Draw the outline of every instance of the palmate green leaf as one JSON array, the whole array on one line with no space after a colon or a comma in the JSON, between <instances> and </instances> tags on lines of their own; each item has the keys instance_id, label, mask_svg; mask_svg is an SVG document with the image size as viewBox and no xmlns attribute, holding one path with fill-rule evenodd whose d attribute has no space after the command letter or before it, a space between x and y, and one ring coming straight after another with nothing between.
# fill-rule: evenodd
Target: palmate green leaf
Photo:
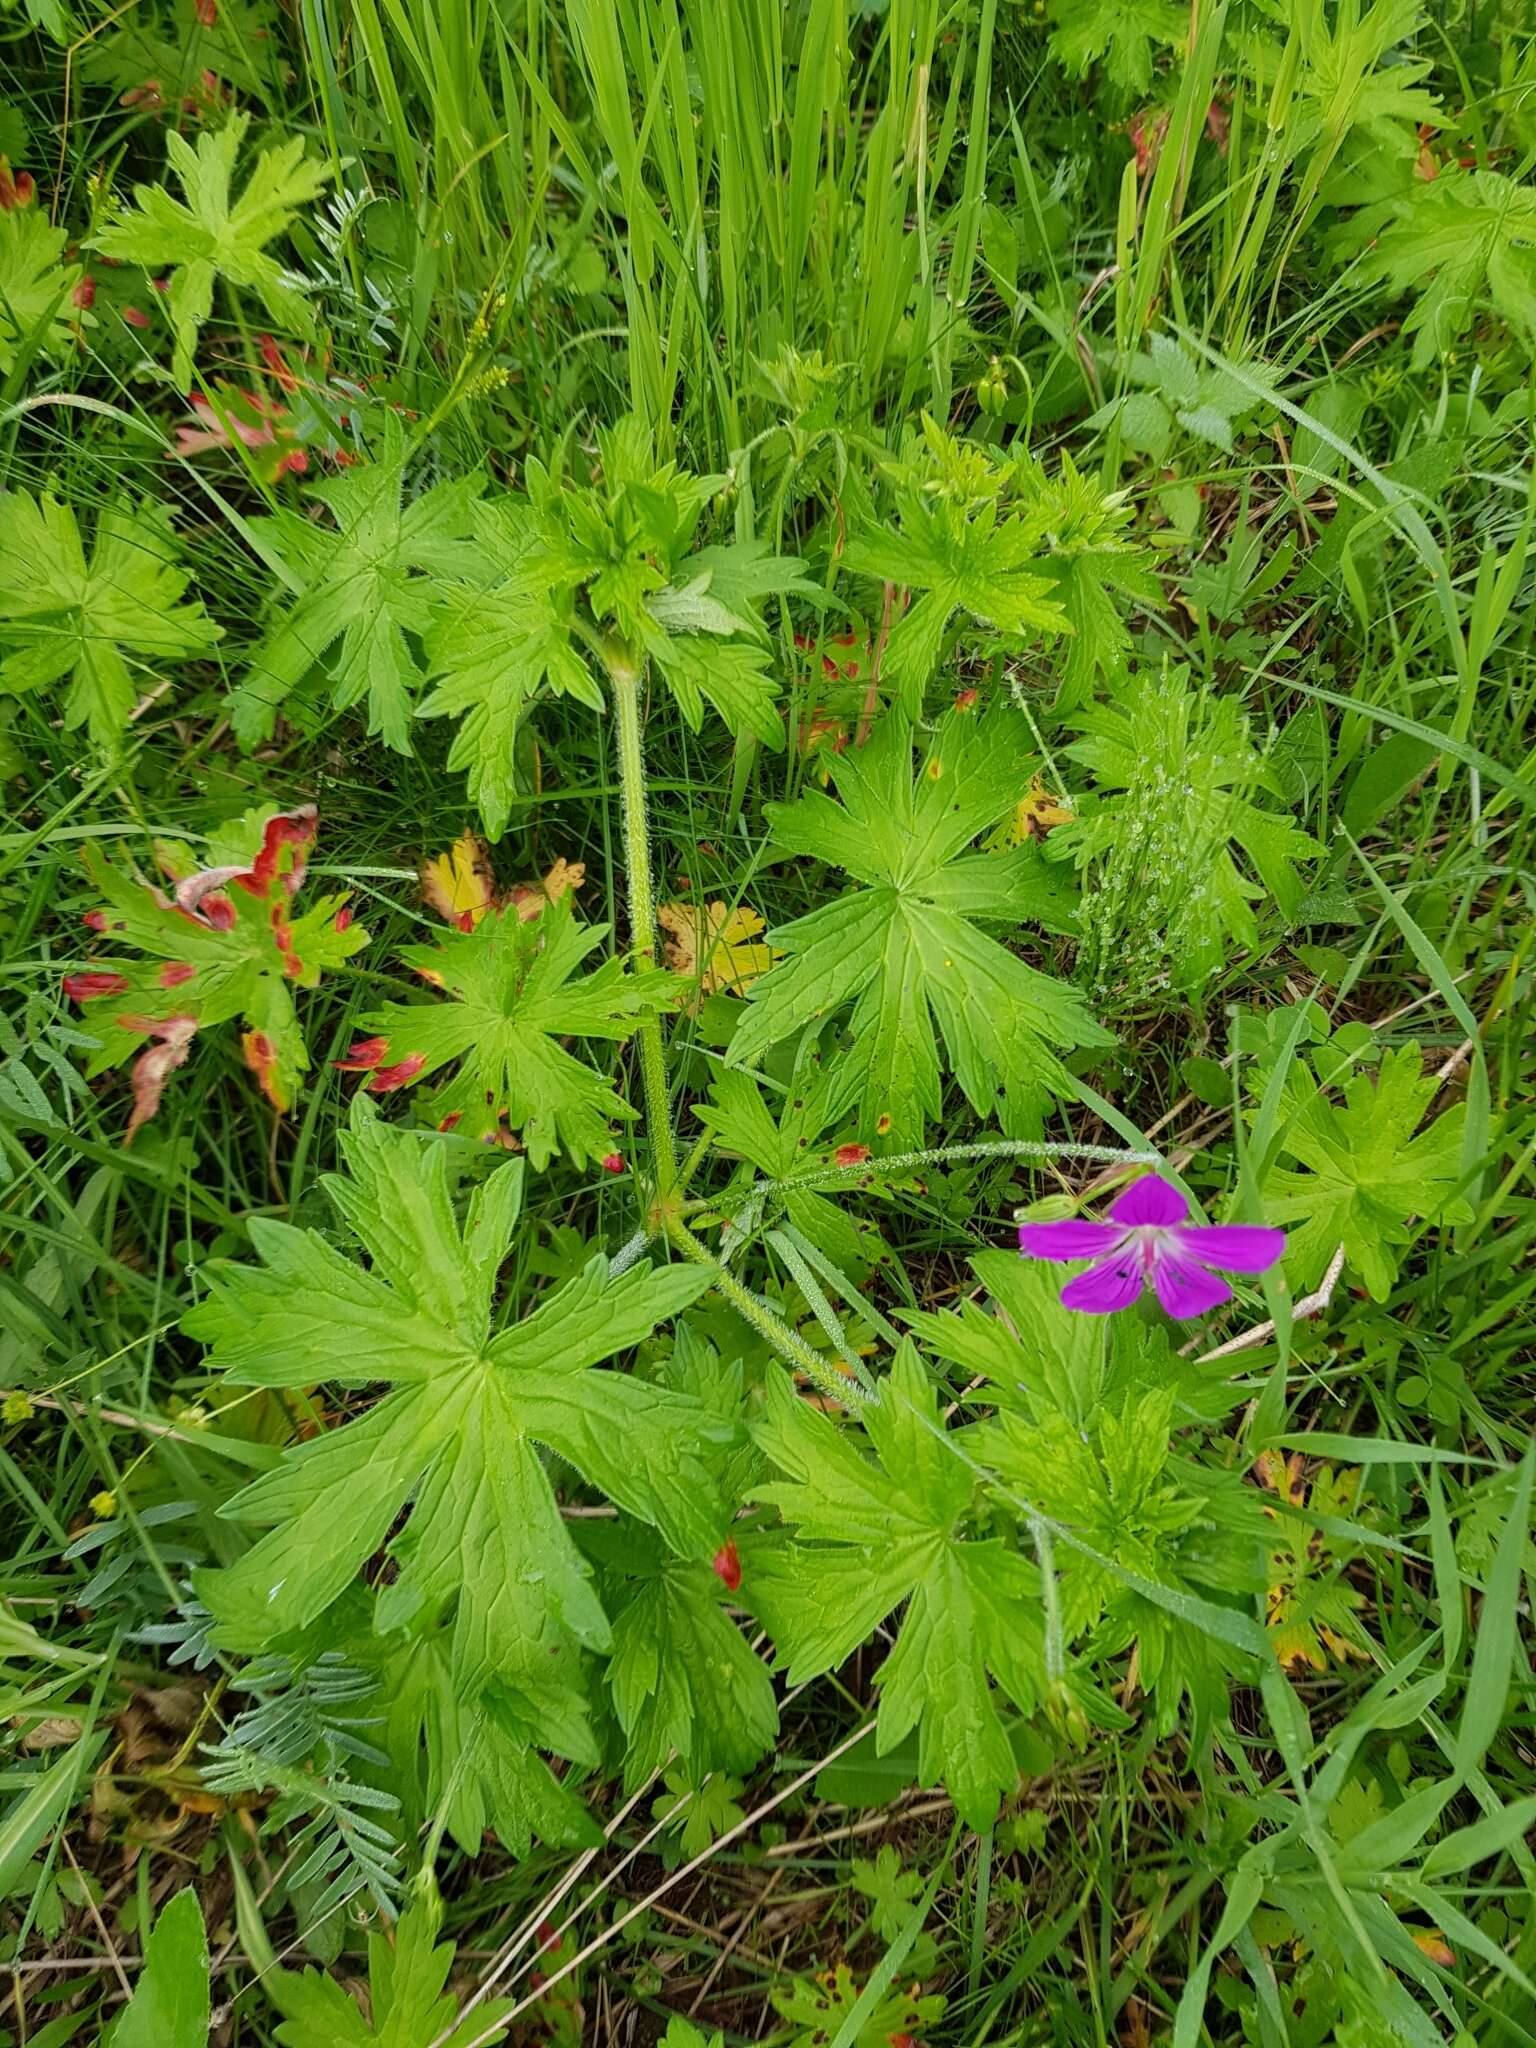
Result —
<instances>
[{"instance_id":1,"label":"palmate green leaf","mask_svg":"<svg viewBox=\"0 0 1536 2048\"><path fill-rule=\"evenodd\" d=\"M876 1457L869 1457L848 1430L801 1400L786 1377L771 1379L757 1442L786 1477L757 1489L797 1531L794 1542L751 1549L744 1566L743 1593L768 1628L795 1685L839 1665L905 1602L895 1647L878 1672L877 1748L884 1755L915 1727L919 1729L919 1777L926 1786L943 1780L963 1817L974 1827L989 1826L1018 1772L989 1672L1007 1697L1026 1713L1038 1703L1044 1686L1044 1654L1036 1571L999 1540L976 1540L966 1528L975 1485L971 1468L944 1441L938 1403L912 1345L899 1349L878 1401L860 1412Z\"/></svg>"},{"instance_id":2,"label":"palmate green leaf","mask_svg":"<svg viewBox=\"0 0 1536 2048\"><path fill-rule=\"evenodd\" d=\"M77 323L91 319L71 302L82 274L79 265L60 262L69 239L66 229L52 227L45 211L36 205L15 205L0 211L0 375L8 375L20 357L32 347L53 355L71 345Z\"/></svg>"},{"instance_id":3,"label":"palmate green leaf","mask_svg":"<svg viewBox=\"0 0 1536 2048\"><path fill-rule=\"evenodd\" d=\"M775 1043L852 1004L852 1046L843 1057L858 1070L861 1137L887 1150L914 1147L942 1108L939 1034L955 1078L978 1115L999 1117L1009 1135L1028 1135L1047 1096L1075 1092L1061 1052L1111 1044L1077 991L1030 966L979 927L1032 920L1058 931L1071 928L1070 900L1031 842L997 855L972 853L973 841L1017 805L1019 763L1028 754L1028 732L1012 711L981 717L953 711L940 721L914 778L909 727L900 716L887 717L866 749L840 755L831 766L843 804L818 793L766 809L775 851L825 861L844 870L858 885L824 907L769 934L788 957L748 990L749 1009L727 1052L732 1067L754 1062Z\"/></svg>"},{"instance_id":4,"label":"palmate green leaf","mask_svg":"<svg viewBox=\"0 0 1536 2048\"><path fill-rule=\"evenodd\" d=\"M396 752L409 752L408 728L421 675L409 636L424 636L436 620L434 579L463 571L478 482L473 476L450 478L411 498L407 490L405 437L396 416L388 413L380 458L310 488L306 495L325 506L335 522L333 529L284 508L256 528L260 543L279 557L302 587L299 597L280 591L274 621L251 657L249 673L234 697L231 714L237 735L247 748L270 736L282 702L331 651L330 694L338 710L367 699L370 731Z\"/></svg>"},{"instance_id":5,"label":"palmate green leaf","mask_svg":"<svg viewBox=\"0 0 1536 2048\"><path fill-rule=\"evenodd\" d=\"M262 150L239 198L230 195L236 162L249 125L249 115L237 111L218 134L202 133L195 149L173 129L166 136L168 158L185 192L185 204L158 184L135 187L135 206L102 229L88 244L111 260L173 271L167 301L176 340L172 376L183 391L193 382L193 355L201 328L210 315L215 280L257 293L274 323L308 333L312 326L307 306L289 275L267 251L267 244L285 231L297 211L317 196L331 175L328 164L306 158L303 137Z\"/></svg>"},{"instance_id":6,"label":"palmate green leaf","mask_svg":"<svg viewBox=\"0 0 1536 2048\"><path fill-rule=\"evenodd\" d=\"M438 1816L466 1855L477 1855L490 1828L512 1856L525 1858L535 1841L572 1849L592 1846L602 1836L581 1798L574 1774L558 1778L539 1749L549 1749L584 1770L597 1765L601 1753L590 1723L590 1706L579 1646L567 1638L548 1643L538 1660L526 1660L515 1684L499 1680L467 1688L455 1667L452 1624L393 1630L381 1667L387 1710L378 1736L394 1767L388 1780L418 1824ZM380 1602L380 1625L391 1618L387 1603Z\"/></svg>"},{"instance_id":7,"label":"palmate green leaf","mask_svg":"<svg viewBox=\"0 0 1536 2048\"><path fill-rule=\"evenodd\" d=\"M1494 170L1449 168L1430 181L1408 180L1399 196L1365 213L1346 231L1354 238L1371 231L1375 237L1362 265L1364 280L1418 296L1403 330L1414 335L1413 367L1421 370L1443 357L1488 302L1530 347L1536 347L1536 194L1528 184Z\"/></svg>"},{"instance_id":8,"label":"palmate green leaf","mask_svg":"<svg viewBox=\"0 0 1536 2048\"><path fill-rule=\"evenodd\" d=\"M326 1180L326 1190L370 1257L366 1268L313 1232L258 1219L251 1230L261 1264L210 1269L211 1298L188 1317L187 1331L211 1344L210 1366L257 1386L385 1383L390 1390L357 1418L295 1449L222 1511L269 1530L235 1565L200 1575L199 1589L225 1646L248 1652L270 1647L275 1627L305 1628L351 1587L369 1556L384 1545L398 1568L375 1613L379 1630L426 1626L451 1613L453 1682L462 1701L485 1693L512 1724L548 1710L552 1736L582 1738L546 1676L553 1654L577 1645L607 1651L612 1630L561 1516L540 1448L556 1453L628 1513L655 1526L681 1556L708 1557L720 1539L724 1515L711 1483L705 1447L733 1432L697 1400L597 1365L645 1338L711 1284L710 1268L631 1269L615 1277L600 1256L521 1319L496 1329L496 1281L520 1208L523 1162L509 1162L475 1192L462 1225L453 1218L443 1147L416 1133L388 1129L360 1098L343 1146L349 1173Z\"/></svg>"},{"instance_id":9,"label":"palmate green leaf","mask_svg":"<svg viewBox=\"0 0 1536 2048\"><path fill-rule=\"evenodd\" d=\"M1102 60L1108 81L1125 97L1143 99L1152 85L1155 51L1169 51L1187 43L1190 27L1188 13L1170 0L1053 0L1052 12L1058 24L1049 38L1051 53L1073 77L1083 78L1094 63Z\"/></svg>"},{"instance_id":10,"label":"palmate green leaf","mask_svg":"<svg viewBox=\"0 0 1536 2048\"><path fill-rule=\"evenodd\" d=\"M1252 1665L1202 1621L1237 1595L1246 1609L1263 1583L1261 1537L1266 1526L1253 1490L1233 1475L1180 1465L1172 1438L1177 1386L1146 1383L1145 1366L1134 1380L1129 1374L1081 1420L1037 1399L1011 1405L975 1433L975 1455L1002 1479L1013 1499L1026 1501L1092 1548L1104 1563L1060 1542L1055 1555L1059 1615L1067 1642L1091 1634L1090 1651L1112 1656L1135 1644L1137 1683L1153 1699L1159 1733L1171 1732L1188 1697L1197 1741L1228 1711L1230 1676ZM1130 1576L1169 1595L1160 1603L1129 1581Z\"/></svg>"},{"instance_id":11,"label":"palmate green leaf","mask_svg":"<svg viewBox=\"0 0 1536 2048\"><path fill-rule=\"evenodd\" d=\"M1384 1052L1377 1075L1357 1073L1343 1085L1344 1104L1338 1107L1309 1079L1290 1082L1282 1106L1281 1151L1298 1161L1305 1172L1276 1167L1264 1179L1264 1215L1276 1224L1301 1223L1289 1236L1286 1265L1297 1288L1315 1286L1340 1242L1348 1265L1360 1274L1374 1300L1385 1300L1396 1276L1403 1249L1415 1240L1415 1219L1427 1225L1470 1219L1473 1207L1459 1190L1464 1104L1452 1107L1420 1131L1419 1125L1439 1089L1433 1076L1424 1074L1416 1047Z\"/></svg>"},{"instance_id":12,"label":"palmate green leaf","mask_svg":"<svg viewBox=\"0 0 1536 2048\"><path fill-rule=\"evenodd\" d=\"M834 1053L826 1056L809 1040L800 1050L788 1085L765 1100L763 1081L739 1069L727 1069L712 1083L709 1102L696 1104L694 1114L711 1131L719 1152L748 1162L771 1181L838 1164L838 1147L828 1139L833 1130L852 1128L845 1123L859 1090L859 1068ZM804 1189L771 1198L796 1229L838 1266L858 1276L887 1256L877 1223L847 1214L828 1194ZM731 1191L721 1197L721 1206L728 1213L737 1206ZM743 1221L754 1221L750 1209Z\"/></svg>"},{"instance_id":13,"label":"palmate green leaf","mask_svg":"<svg viewBox=\"0 0 1536 2048\"><path fill-rule=\"evenodd\" d=\"M768 747L778 748L784 741L776 703L777 688L771 674L768 648L745 639L727 640L712 635L667 633L649 626L643 641L692 731L702 728L704 703L708 703L733 733L750 735Z\"/></svg>"},{"instance_id":14,"label":"palmate green leaf","mask_svg":"<svg viewBox=\"0 0 1536 2048\"><path fill-rule=\"evenodd\" d=\"M632 1791L658 1774L674 1752L685 1762L694 1784L710 1772L746 1772L771 1748L778 1729L778 1711L768 1670L725 1610L726 1588L709 1564L671 1556L652 1533L624 1520L584 1530L583 1546L604 1569L605 1597L613 1616L612 1649L605 1673L615 1712L626 1737L625 1783Z\"/></svg>"},{"instance_id":15,"label":"palmate green leaf","mask_svg":"<svg viewBox=\"0 0 1536 2048\"><path fill-rule=\"evenodd\" d=\"M1003 636L1069 631L1071 623L1054 595L1054 579L1040 553L1046 522L1036 514L1008 514L995 503L972 504L928 497L914 489L898 494L899 528L873 530L858 537L845 550L844 567L918 593L891 627L885 650L884 674L899 690L904 708L913 719L920 715L925 691L943 654L951 621L958 612Z\"/></svg>"},{"instance_id":16,"label":"palmate green leaf","mask_svg":"<svg viewBox=\"0 0 1536 2048\"><path fill-rule=\"evenodd\" d=\"M921 1994L915 1984L907 1991L896 1988L877 1999L854 2021L864 1989L845 1962L812 1978L795 1977L785 1991L770 1992L771 2001L783 2020L794 2029L786 2048L825 2048L832 2042L848 2042L848 2048L890 2048L891 2042L910 2041L944 2015L948 2001L942 1993Z\"/></svg>"},{"instance_id":17,"label":"palmate green leaf","mask_svg":"<svg viewBox=\"0 0 1536 2048\"><path fill-rule=\"evenodd\" d=\"M1129 1400L1157 1388L1172 1391L1179 1418L1215 1421L1230 1413L1241 1397L1219 1364L1204 1368L1178 1357L1164 1332L1131 1316L1096 1317L1061 1306L1061 1272L1045 1262L1021 1259L1014 1250L977 1253L969 1262L985 1300L966 1298L953 1311L899 1311L899 1317L926 1352L957 1368L957 1386L980 1380L986 1385L974 1398L1023 1415L1035 1427L1061 1416L1078 1431L1089 1429L1102 1411L1122 1412Z\"/></svg>"},{"instance_id":18,"label":"palmate green leaf","mask_svg":"<svg viewBox=\"0 0 1536 2048\"><path fill-rule=\"evenodd\" d=\"M633 973L612 958L587 975L576 970L607 938L609 927L577 925L567 897L524 919L515 904L487 912L471 933L447 932L438 945L404 948L403 960L444 991L449 1001L385 1005L361 1018L360 1029L375 1034L348 1064L372 1068L371 1092L380 1093L455 1067L433 1092L432 1106L439 1121L475 1138L494 1136L503 1124L520 1136L533 1166L541 1169L562 1150L578 1165L613 1149L613 1119L633 1120L637 1113L601 1074L568 1051L560 1040L575 1037L619 1042L631 1036L645 1011L674 1007L683 993L677 977L660 968Z\"/></svg>"},{"instance_id":19,"label":"palmate green leaf","mask_svg":"<svg viewBox=\"0 0 1536 2048\"><path fill-rule=\"evenodd\" d=\"M1013 468L1015 493L1046 521L1051 551L1044 566L1054 580L1051 594L1069 623L1062 677L1063 701L1071 702L1090 693L1096 679L1120 665L1132 644L1119 599L1137 600L1146 607L1161 603L1161 587L1145 553L1129 533L1135 512L1123 492L1106 492L1063 451L1054 475L1027 457L1017 459Z\"/></svg>"},{"instance_id":20,"label":"palmate green leaf","mask_svg":"<svg viewBox=\"0 0 1536 2048\"><path fill-rule=\"evenodd\" d=\"M749 734L771 748L783 744L770 654L759 612L770 595L804 588L797 559L775 555L765 542L752 540L710 547L682 556L673 564L671 582L648 594L636 617L639 641L661 672L691 730L700 730L706 701L734 734Z\"/></svg>"},{"instance_id":21,"label":"palmate green leaf","mask_svg":"<svg viewBox=\"0 0 1536 2048\"><path fill-rule=\"evenodd\" d=\"M695 476L656 459L651 438L641 422L630 417L599 435L599 458L593 481L585 487L558 487L539 465L529 464L530 491L552 544L573 564L593 620L634 665L646 656L655 664L692 730L701 728L705 703L711 705L733 732L778 747L782 737L761 606L770 595L803 588L800 563L755 540L694 549L694 536L704 508L724 480Z\"/></svg>"},{"instance_id":22,"label":"palmate green leaf","mask_svg":"<svg viewBox=\"0 0 1536 2048\"><path fill-rule=\"evenodd\" d=\"M740 1780L715 1772L696 1782L691 1773L675 1763L664 1772L664 1792L650 1804L653 1818L663 1823L672 1840L663 1847L663 1861L670 1867L681 1858L697 1858L745 1819L744 1810L736 1801L743 1788Z\"/></svg>"},{"instance_id":23,"label":"palmate green leaf","mask_svg":"<svg viewBox=\"0 0 1536 2048\"><path fill-rule=\"evenodd\" d=\"M1128 378L1142 390L1109 400L1092 418L1089 425L1102 425L1117 418L1125 445L1161 458L1166 451L1176 423L1197 440L1231 453L1239 428L1253 415L1274 411L1250 386L1257 384L1266 395L1278 389L1280 375L1258 361L1241 364L1248 382L1241 382L1224 368L1197 358L1178 338L1156 333L1145 351L1131 356L1125 365Z\"/></svg>"},{"instance_id":24,"label":"palmate green leaf","mask_svg":"<svg viewBox=\"0 0 1536 2048\"><path fill-rule=\"evenodd\" d=\"M1438 100L1422 86L1435 68L1430 57L1413 54L1416 42L1422 48L1426 14L1419 0L1367 0L1362 4L1292 17L1289 39L1264 22L1238 37L1242 70L1268 100L1283 72L1288 80L1283 148L1292 159L1309 159L1303 192L1308 199L1320 189L1326 202L1352 206L1384 176L1394 182L1414 163L1422 131L1444 124Z\"/></svg>"},{"instance_id":25,"label":"palmate green leaf","mask_svg":"<svg viewBox=\"0 0 1536 2048\"><path fill-rule=\"evenodd\" d=\"M572 697L601 713L603 695L585 656L571 641L569 592L579 580L580 568L528 502L504 498L472 506L473 542L461 580L438 586L436 614L426 641L427 673L435 687L417 708L419 718L453 717L461 720L448 756L449 769L466 772L469 792L493 841L504 832L516 790L515 747L521 723L540 690Z\"/></svg>"},{"instance_id":26,"label":"palmate green leaf","mask_svg":"<svg viewBox=\"0 0 1536 2048\"><path fill-rule=\"evenodd\" d=\"M73 510L56 498L13 492L0 497L0 692L37 691L68 679L63 711L66 731L86 726L94 743L109 746L125 731L134 703L160 681L159 669L205 653L223 634L197 601L181 602L189 582L165 505L152 501L109 500L97 518L89 555Z\"/></svg>"},{"instance_id":27,"label":"palmate green leaf","mask_svg":"<svg viewBox=\"0 0 1536 2048\"><path fill-rule=\"evenodd\" d=\"M482 2001L459 2020L457 2000L444 1992L455 1954L453 1942L435 1943L435 1915L424 1903L401 1915L392 1941L380 1931L368 1934L370 2022L342 1984L321 1970L267 1970L261 1980L267 1996L284 2016L275 2033L283 2048L482 2048L506 2038L503 2018L515 2002L511 1998Z\"/></svg>"}]
</instances>

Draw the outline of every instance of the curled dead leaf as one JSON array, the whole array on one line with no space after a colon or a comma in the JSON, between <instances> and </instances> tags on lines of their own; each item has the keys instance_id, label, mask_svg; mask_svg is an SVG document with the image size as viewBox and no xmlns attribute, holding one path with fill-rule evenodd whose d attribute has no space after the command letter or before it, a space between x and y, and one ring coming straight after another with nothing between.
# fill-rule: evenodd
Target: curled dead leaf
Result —
<instances>
[{"instance_id":1,"label":"curled dead leaf","mask_svg":"<svg viewBox=\"0 0 1536 2048\"><path fill-rule=\"evenodd\" d=\"M129 1144L139 1128L157 1113L168 1076L185 1063L199 1023L195 1016L180 1012L159 1021L134 1017L119 1020L128 1028L148 1032L152 1042L135 1060L131 1070L134 1102L123 1142Z\"/></svg>"}]
</instances>

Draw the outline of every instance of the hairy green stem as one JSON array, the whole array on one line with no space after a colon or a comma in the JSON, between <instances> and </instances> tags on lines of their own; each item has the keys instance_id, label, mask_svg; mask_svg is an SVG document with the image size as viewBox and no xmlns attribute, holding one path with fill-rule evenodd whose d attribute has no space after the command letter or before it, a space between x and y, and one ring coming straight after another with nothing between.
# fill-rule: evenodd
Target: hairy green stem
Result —
<instances>
[{"instance_id":1,"label":"hairy green stem","mask_svg":"<svg viewBox=\"0 0 1536 2048\"><path fill-rule=\"evenodd\" d=\"M625 650L609 647L604 657L616 709L631 948L641 969L654 967L656 955L656 923L649 841L640 708L641 664ZM653 1158L658 1203L664 1203L672 1194L678 1181L678 1165L670 1109L663 1038L659 1016L648 1010L638 1030L647 1133Z\"/></svg>"},{"instance_id":2,"label":"hairy green stem","mask_svg":"<svg viewBox=\"0 0 1536 2048\"><path fill-rule=\"evenodd\" d=\"M1164 1164L1161 1152L1079 1144L1006 1140L979 1141L874 1157L844 1166L822 1165L785 1178L760 1180L748 1191L754 1196L823 1191L877 1184L891 1175L953 1160L1015 1157L1076 1160L1105 1164ZM721 1207L719 1195L694 1197L680 1205L684 1214Z\"/></svg>"},{"instance_id":3,"label":"hairy green stem","mask_svg":"<svg viewBox=\"0 0 1536 2048\"><path fill-rule=\"evenodd\" d=\"M878 1397L831 1366L768 1305L722 1267L706 1245L676 1216L668 1221L667 1236L689 1260L715 1268L715 1288L791 1366L813 1380L816 1385L844 1405L849 1407L872 1401Z\"/></svg>"}]
</instances>

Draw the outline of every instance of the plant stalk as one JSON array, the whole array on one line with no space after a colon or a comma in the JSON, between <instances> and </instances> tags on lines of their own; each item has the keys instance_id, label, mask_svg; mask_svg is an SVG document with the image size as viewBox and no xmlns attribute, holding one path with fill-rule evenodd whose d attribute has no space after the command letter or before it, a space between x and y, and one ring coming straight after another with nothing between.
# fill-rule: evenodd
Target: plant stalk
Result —
<instances>
[{"instance_id":1,"label":"plant stalk","mask_svg":"<svg viewBox=\"0 0 1536 2048\"><path fill-rule=\"evenodd\" d=\"M603 653L616 710L630 940L635 959L642 970L656 966L656 920L649 841L640 706L642 667L627 651L610 645ZM657 1205L664 1208L678 1185L678 1164L670 1108L663 1037L658 1013L647 1010L638 1031L647 1134L652 1152Z\"/></svg>"}]
</instances>

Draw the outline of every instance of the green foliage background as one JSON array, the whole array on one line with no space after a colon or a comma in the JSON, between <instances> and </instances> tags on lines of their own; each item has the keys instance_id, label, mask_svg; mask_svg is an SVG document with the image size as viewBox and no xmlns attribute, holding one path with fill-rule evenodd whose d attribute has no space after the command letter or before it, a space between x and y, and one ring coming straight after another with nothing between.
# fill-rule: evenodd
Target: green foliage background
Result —
<instances>
[{"instance_id":1,"label":"green foliage background","mask_svg":"<svg viewBox=\"0 0 1536 2048\"><path fill-rule=\"evenodd\" d=\"M491 2041L1307 2048L1536 2041L1531 1498L1532 366L1536 343L1536 22L1521 0L1429 10L1413 0L559 0L144 0L130 9L0 0L0 1517L0 1964L12 1972L0 2041L476 2048ZM1201 1325L1074 1315L1012 1245L1017 1217L1090 1215L1154 1166L1208 1219L1283 1224L1286 1260ZM418 872L458 843L450 897Z\"/></svg>"}]
</instances>

